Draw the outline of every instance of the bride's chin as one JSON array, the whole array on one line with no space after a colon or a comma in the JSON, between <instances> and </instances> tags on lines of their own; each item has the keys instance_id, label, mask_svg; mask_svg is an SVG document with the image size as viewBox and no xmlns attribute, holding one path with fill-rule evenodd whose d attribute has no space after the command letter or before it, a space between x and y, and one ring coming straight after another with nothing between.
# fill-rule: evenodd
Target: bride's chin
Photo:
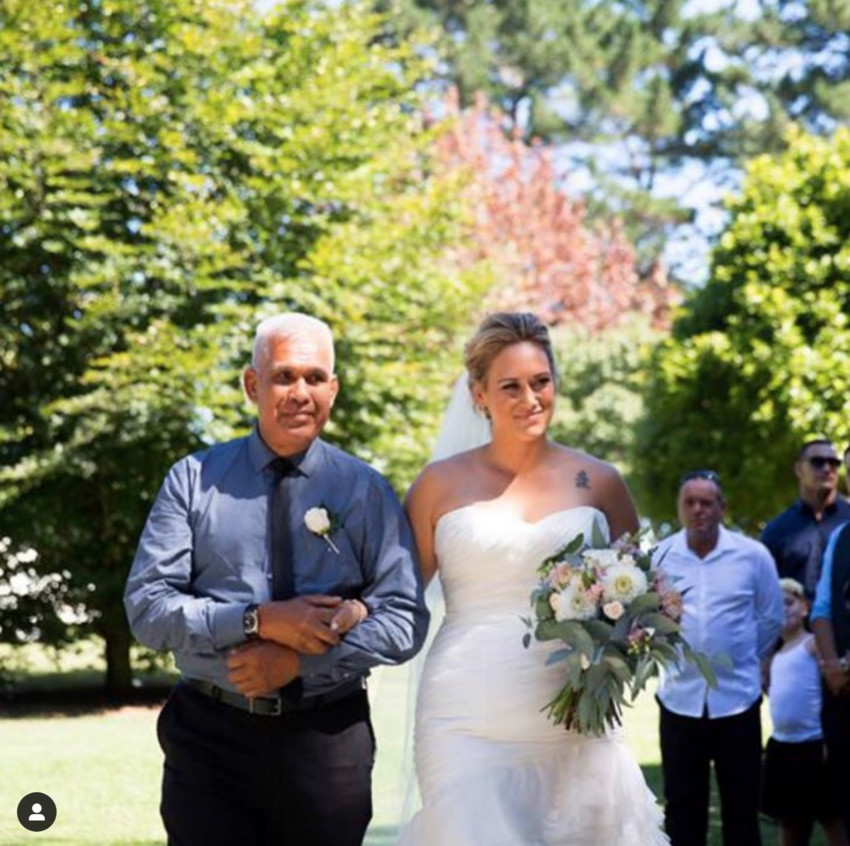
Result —
<instances>
[{"instance_id":1,"label":"bride's chin","mask_svg":"<svg viewBox=\"0 0 850 846\"><path fill-rule=\"evenodd\" d=\"M516 435L523 440L531 440L533 441L545 439L547 437L548 429L548 425L544 424L531 426L519 427L515 430Z\"/></svg>"},{"instance_id":2,"label":"bride's chin","mask_svg":"<svg viewBox=\"0 0 850 846\"><path fill-rule=\"evenodd\" d=\"M537 415L532 418L520 419L517 424L517 429L524 432L545 434L548 429L551 419L543 415Z\"/></svg>"}]
</instances>

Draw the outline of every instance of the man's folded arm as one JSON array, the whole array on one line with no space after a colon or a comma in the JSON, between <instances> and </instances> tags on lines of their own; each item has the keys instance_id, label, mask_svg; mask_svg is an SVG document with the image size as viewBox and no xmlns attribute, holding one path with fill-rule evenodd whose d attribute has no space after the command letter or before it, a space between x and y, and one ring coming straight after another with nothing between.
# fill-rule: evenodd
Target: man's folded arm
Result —
<instances>
[{"instance_id":1,"label":"man's folded arm","mask_svg":"<svg viewBox=\"0 0 850 846\"><path fill-rule=\"evenodd\" d=\"M213 653L244 641L242 619L245 603L237 601L192 596L193 537L189 517L189 469L187 460L183 460L172 468L158 493L142 534L125 590L124 604L132 632L140 642L153 649L180 652Z\"/></svg>"}]
</instances>

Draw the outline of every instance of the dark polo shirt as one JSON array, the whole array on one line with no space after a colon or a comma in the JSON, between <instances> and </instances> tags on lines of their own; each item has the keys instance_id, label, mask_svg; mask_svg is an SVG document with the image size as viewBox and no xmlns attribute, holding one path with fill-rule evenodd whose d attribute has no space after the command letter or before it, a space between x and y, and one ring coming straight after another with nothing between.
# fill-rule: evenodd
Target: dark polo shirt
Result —
<instances>
[{"instance_id":1,"label":"dark polo shirt","mask_svg":"<svg viewBox=\"0 0 850 846\"><path fill-rule=\"evenodd\" d=\"M792 577L802 584L809 599L813 599L825 549L831 533L840 525L850 520L850 503L839 495L833 504L824 509L821 521L817 520L811 507L799 499L765 526L760 538L770 551L775 561L780 578Z\"/></svg>"}]
</instances>

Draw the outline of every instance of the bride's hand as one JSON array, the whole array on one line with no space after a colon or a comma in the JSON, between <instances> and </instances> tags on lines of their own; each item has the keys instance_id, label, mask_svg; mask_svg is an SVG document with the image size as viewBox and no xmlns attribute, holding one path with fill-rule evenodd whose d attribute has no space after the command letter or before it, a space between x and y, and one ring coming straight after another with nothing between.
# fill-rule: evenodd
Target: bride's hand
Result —
<instances>
[{"instance_id":1,"label":"bride's hand","mask_svg":"<svg viewBox=\"0 0 850 846\"><path fill-rule=\"evenodd\" d=\"M367 607L362 601L355 599L350 599L342 602L336 611L330 622L330 629L340 635L344 634L349 631L368 617L369 612Z\"/></svg>"}]
</instances>

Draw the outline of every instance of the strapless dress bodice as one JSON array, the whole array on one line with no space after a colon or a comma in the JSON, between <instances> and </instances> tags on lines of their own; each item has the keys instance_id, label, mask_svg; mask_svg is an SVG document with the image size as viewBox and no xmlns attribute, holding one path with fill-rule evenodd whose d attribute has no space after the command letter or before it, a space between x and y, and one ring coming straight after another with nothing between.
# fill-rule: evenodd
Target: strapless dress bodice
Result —
<instances>
[{"instance_id":1,"label":"strapless dress bodice","mask_svg":"<svg viewBox=\"0 0 850 846\"><path fill-rule=\"evenodd\" d=\"M440 517L436 526L434 543L448 616L460 614L511 614L515 617L528 611L530 594L535 585L537 568L542 561L581 534L589 540L595 523L607 539L608 527L605 515L595 507L583 506L557 510L534 522L527 521L510 511L487 504L475 503L448 512Z\"/></svg>"}]
</instances>

